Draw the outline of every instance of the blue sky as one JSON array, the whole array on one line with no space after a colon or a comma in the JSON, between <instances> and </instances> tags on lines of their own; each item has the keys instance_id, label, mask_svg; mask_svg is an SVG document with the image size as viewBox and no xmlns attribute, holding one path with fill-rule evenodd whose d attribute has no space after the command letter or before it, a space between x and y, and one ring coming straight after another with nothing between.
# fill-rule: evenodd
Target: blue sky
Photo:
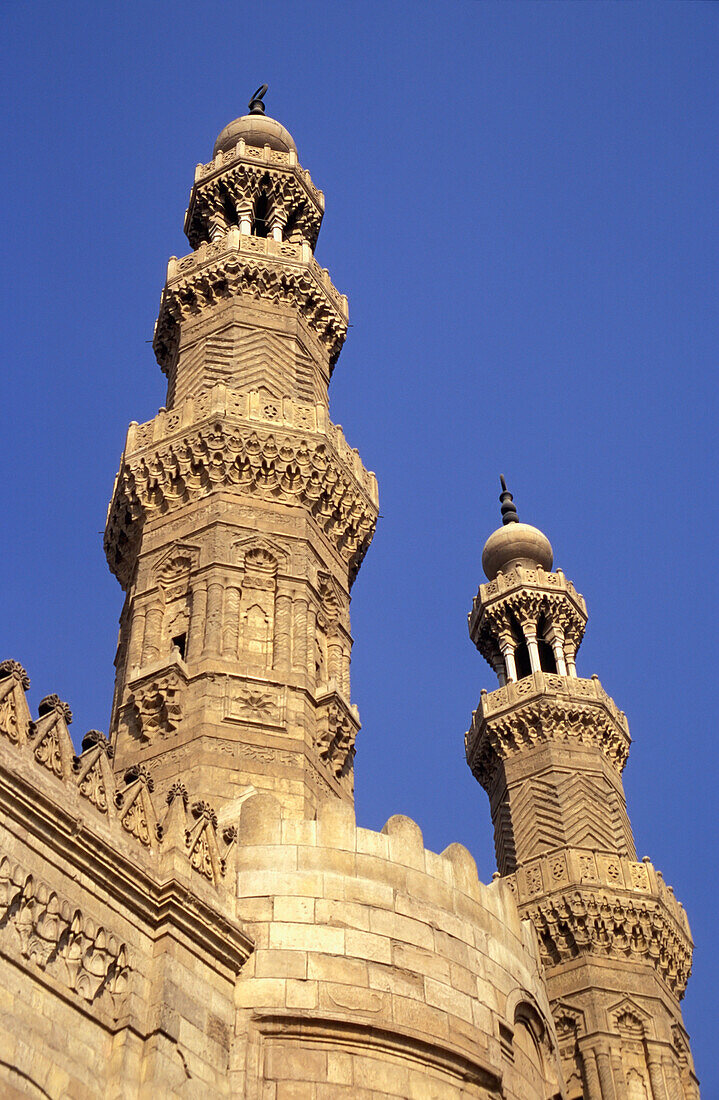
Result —
<instances>
[{"instance_id":1,"label":"blue sky","mask_svg":"<svg viewBox=\"0 0 719 1100\"><path fill-rule=\"evenodd\" d=\"M215 136L266 80L268 110L287 125L328 206L316 255L350 301L352 327L331 387L332 416L379 478L383 518L353 593L353 695L364 721L357 754L357 808L359 823L377 829L395 811L415 817L435 851L458 839L473 851L485 881L495 870L488 803L463 761L463 733L491 672L467 639L466 616L481 578L481 547L498 520L498 473L506 473L522 518L543 528L554 545L556 560L587 598L591 619L579 660L580 674L595 673L629 718L634 744L624 781L640 856L649 853L687 908L698 947L684 1010L705 1095L719 1095L719 1072L713 1052L716 933L716 538L717 178L719 10L713 4L400 2L105 3L19 4L7 10L2 64L4 179L2 515L2 647L31 672L31 702L54 690L74 708L74 736L107 725L121 592L104 563L100 536L128 421L149 419L164 402L163 379L149 346L168 255L188 252L181 225L195 163L209 158Z\"/></svg>"}]
</instances>

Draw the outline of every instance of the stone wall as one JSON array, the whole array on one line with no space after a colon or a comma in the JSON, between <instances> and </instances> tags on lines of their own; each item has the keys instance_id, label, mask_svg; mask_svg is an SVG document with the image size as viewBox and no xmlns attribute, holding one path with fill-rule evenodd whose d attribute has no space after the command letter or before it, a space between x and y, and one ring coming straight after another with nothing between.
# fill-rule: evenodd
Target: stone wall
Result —
<instances>
[{"instance_id":1,"label":"stone wall","mask_svg":"<svg viewBox=\"0 0 719 1100\"><path fill-rule=\"evenodd\" d=\"M540 1097L559 1095L553 1030L532 928L519 920L510 892L499 882L481 885L471 853L456 843L439 855L424 849L420 827L405 817L391 817L381 834L356 827L352 807L332 800L321 805L316 821L281 820L280 805L270 796L258 795L244 803L238 855L238 911L256 946L237 983L238 1029L245 1033L246 1055L235 1095L275 1100L386 1097Z\"/></svg>"}]
</instances>

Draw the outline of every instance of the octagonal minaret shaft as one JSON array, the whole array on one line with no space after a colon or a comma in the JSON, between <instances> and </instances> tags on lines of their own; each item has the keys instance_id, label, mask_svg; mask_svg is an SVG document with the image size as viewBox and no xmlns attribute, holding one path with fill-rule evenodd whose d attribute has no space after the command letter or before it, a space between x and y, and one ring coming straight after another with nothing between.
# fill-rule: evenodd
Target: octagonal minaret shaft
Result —
<instances>
[{"instance_id":1,"label":"octagonal minaret shaft","mask_svg":"<svg viewBox=\"0 0 719 1100\"><path fill-rule=\"evenodd\" d=\"M522 915L531 919L538 935L570 1096L592 1100L618 1100L629 1095L695 1098L698 1094L679 1005L691 968L692 943L685 912L648 860L637 861L621 777L631 743L626 719L594 677L580 678L575 662L587 621L586 603L560 569L553 571L553 548L542 531L520 522L510 494L502 478L502 527L489 537L481 559L488 581L480 586L469 617L470 637L498 676L499 688L483 692L466 739L467 762L490 798L499 871L515 894Z\"/></svg>"},{"instance_id":2,"label":"octagonal minaret shaft","mask_svg":"<svg viewBox=\"0 0 719 1100\"><path fill-rule=\"evenodd\" d=\"M312 815L320 797L352 798L354 741L360 723L349 698L349 590L374 531L378 506L376 481L328 418L328 383L347 331L347 304L313 256L325 200L299 162L294 142L283 125L265 115L261 91L251 100L250 111L220 132L211 162L197 167L184 227L193 250L186 258L170 260L154 340L155 354L168 379L167 404L147 425L131 424L108 518L105 543L109 563L127 593L121 620L111 729L118 771L144 763L162 788L180 777L200 796L222 806L254 789L272 791L292 814Z\"/></svg>"}]
</instances>

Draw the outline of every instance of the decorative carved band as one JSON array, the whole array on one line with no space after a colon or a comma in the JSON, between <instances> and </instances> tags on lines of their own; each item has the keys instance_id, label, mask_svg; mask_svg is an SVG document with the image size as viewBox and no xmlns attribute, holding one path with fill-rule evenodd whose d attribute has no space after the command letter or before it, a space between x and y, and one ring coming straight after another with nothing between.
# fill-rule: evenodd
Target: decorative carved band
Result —
<instances>
[{"instance_id":1,"label":"decorative carved band","mask_svg":"<svg viewBox=\"0 0 719 1100\"><path fill-rule=\"evenodd\" d=\"M125 588L131 580L143 521L167 512L170 507L199 499L214 488L230 488L274 501L305 505L348 565L350 582L354 579L374 533L378 512L376 504L363 492L355 476L324 438L320 443L299 435L280 437L248 430L245 426L227 421L206 424L168 443L126 456L119 472L105 533L105 548L110 567Z\"/></svg>"},{"instance_id":2,"label":"decorative carved band","mask_svg":"<svg viewBox=\"0 0 719 1100\"><path fill-rule=\"evenodd\" d=\"M0 943L5 950L19 949L23 958L62 982L68 989L89 1003L101 996L116 1017L118 997L127 989L129 970L125 945L82 914L80 910L63 900L50 888L3 857L0 864Z\"/></svg>"},{"instance_id":3,"label":"decorative carved band","mask_svg":"<svg viewBox=\"0 0 719 1100\"><path fill-rule=\"evenodd\" d=\"M163 293L153 344L158 363L164 372L168 373L177 349L181 324L189 317L197 316L220 301L241 294L295 308L327 348L331 367L336 362L346 336L348 320L346 301L333 287L327 273L316 264L308 245L305 253L295 245L247 235L234 228L215 243L202 245L193 255L177 262Z\"/></svg>"},{"instance_id":4,"label":"decorative carved band","mask_svg":"<svg viewBox=\"0 0 719 1100\"><path fill-rule=\"evenodd\" d=\"M543 965L551 972L553 966L584 955L590 955L651 963L679 998L683 996L690 975L693 945L688 934L675 920L663 901L657 895L645 897L610 891L598 885L583 884L531 901L518 897L521 915L531 920L538 934Z\"/></svg>"},{"instance_id":5,"label":"decorative carved band","mask_svg":"<svg viewBox=\"0 0 719 1100\"><path fill-rule=\"evenodd\" d=\"M491 693L483 692L465 741L467 761L474 774L485 790L489 790L499 761L542 743L572 741L597 746L619 773L625 767L631 741L625 716L605 692L596 678L587 680L537 672Z\"/></svg>"},{"instance_id":6,"label":"decorative carved band","mask_svg":"<svg viewBox=\"0 0 719 1100\"><path fill-rule=\"evenodd\" d=\"M271 163L259 164L254 156L235 158L234 164L223 168L219 173L195 181L184 229L194 249L205 239L210 220L216 212L224 219L229 209L234 215L235 225L243 208L251 210L261 192L266 198L270 208L280 208L285 220L291 215L300 233L314 249L324 213L317 191L307 183L307 174L297 165Z\"/></svg>"}]
</instances>

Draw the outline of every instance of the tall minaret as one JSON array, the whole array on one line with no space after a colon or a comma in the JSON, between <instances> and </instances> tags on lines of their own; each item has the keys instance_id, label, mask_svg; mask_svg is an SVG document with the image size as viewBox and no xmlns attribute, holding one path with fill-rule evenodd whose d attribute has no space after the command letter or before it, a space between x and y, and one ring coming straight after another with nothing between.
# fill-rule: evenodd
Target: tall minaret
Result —
<instances>
[{"instance_id":1,"label":"tall minaret","mask_svg":"<svg viewBox=\"0 0 719 1100\"><path fill-rule=\"evenodd\" d=\"M108 516L105 540L108 562L127 594L121 618L111 730L118 773L143 765L160 791L181 780L191 792L219 809L255 790L273 792L291 816L313 815L320 798L353 798L353 757L360 716L349 699L350 588L373 535L378 509L377 482L328 416L328 383L347 331L347 302L313 257L325 200L299 162L294 141L284 126L264 114L264 85L249 103L250 112L221 130L210 162L197 167L184 227L193 252L170 260L154 338L155 355L168 380L166 405L150 423L130 426Z\"/></svg>"},{"instance_id":2,"label":"tall minaret","mask_svg":"<svg viewBox=\"0 0 719 1100\"><path fill-rule=\"evenodd\" d=\"M483 692L466 739L467 762L490 799L499 871L514 892L523 916L531 919L537 932L562 1052L570 1100L672 1100L699 1096L679 1004L689 976L693 946L685 912L647 858L638 863L621 778L631 743L626 719L593 676L586 680L577 675L576 656L587 623L586 603L560 569L552 572L553 550L544 533L519 521L513 499L502 478L502 527L489 537L481 559L488 581L480 586L469 620L470 637L498 676L499 688Z\"/></svg>"}]
</instances>

